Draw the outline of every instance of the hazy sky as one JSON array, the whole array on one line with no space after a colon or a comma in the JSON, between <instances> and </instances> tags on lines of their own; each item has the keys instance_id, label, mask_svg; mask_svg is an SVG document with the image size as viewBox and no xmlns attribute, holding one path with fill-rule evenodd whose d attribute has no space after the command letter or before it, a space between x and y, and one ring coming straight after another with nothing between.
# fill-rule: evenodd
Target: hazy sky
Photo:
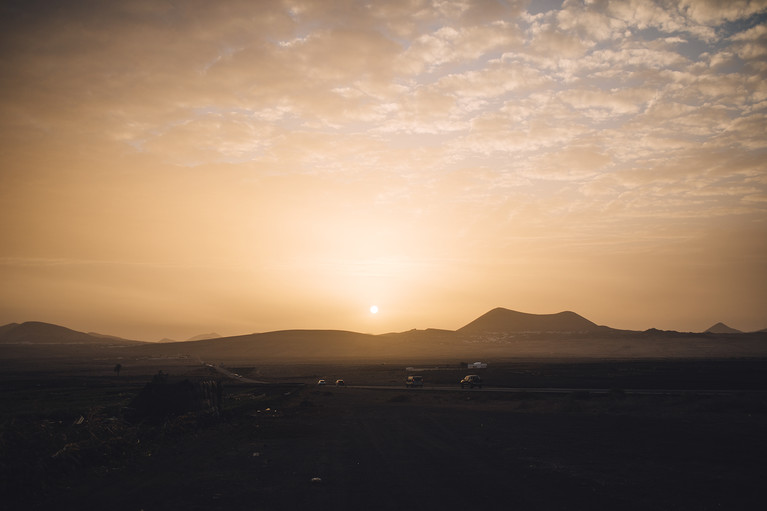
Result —
<instances>
[{"instance_id":1,"label":"hazy sky","mask_svg":"<svg viewBox=\"0 0 767 511\"><path fill-rule=\"evenodd\" d=\"M767 0L595 1L408 0L390 1L1 1L0 9L0 324L36 320L140 339L183 338L210 331L226 335L293 328L336 328L375 333L430 327L456 329L497 305L531 313L576 312L597 323L627 329L704 330L719 320L741 330L767 329Z\"/></svg>"}]
</instances>

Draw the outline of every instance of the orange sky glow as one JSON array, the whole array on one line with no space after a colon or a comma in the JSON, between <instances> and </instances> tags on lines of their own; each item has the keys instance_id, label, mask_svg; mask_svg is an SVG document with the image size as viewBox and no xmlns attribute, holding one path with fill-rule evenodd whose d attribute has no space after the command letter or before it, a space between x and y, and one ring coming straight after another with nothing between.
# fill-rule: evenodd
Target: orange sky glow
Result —
<instances>
[{"instance_id":1,"label":"orange sky glow","mask_svg":"<svg viewBox=\"0 0 767 511\"><path fill-rule=\"evenodd\" d=\"M186 338L209 331L229 335L297 328L341 329L377 333L430 327L456 329L496 306L532 313L576 312L597 323L617 328L701 331L720 321L745 332L767 328L767 0L593 1L412 0L380 1L38 1L4 1L0 6L0 201L0 324L35 320L135 339Z\"/></svg>"}]
</instances>

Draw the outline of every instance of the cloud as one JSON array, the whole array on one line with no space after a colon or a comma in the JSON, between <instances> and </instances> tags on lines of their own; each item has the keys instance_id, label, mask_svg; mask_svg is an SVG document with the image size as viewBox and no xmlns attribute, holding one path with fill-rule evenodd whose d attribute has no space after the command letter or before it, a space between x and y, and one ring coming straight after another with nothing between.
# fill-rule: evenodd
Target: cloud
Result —
<instances>
[{"instance_id":1,"label":"cloud","mask_svg":"<svg viewBox=\"0 0 767 511\"><path fill-rule=\"evenodd\" d=\"M557 11L554 15L556 30L577 35L583 40L598 42L603 40L616 38L625 32L626 21L616 17L609 16L607 12L589 8L585 6L580 6L573 2L566 2L561 10Z\"/></svg>"},{"instance_id":2,"label":"cloud","mask_svg":"<svg viewBox=\"0 0 767 511\"><path fill-rule=\"evenodd\" d=\"M549 152L540 157L532 157L532 164L534 171L527 174L530 178L564 180L581 180L588 179L603 173L613 160L600 146L593 145L570 145L563 149Z\"/></svg>"},{"instance_id":3,"label":"cloud","mask_svg":"<svg viewBox=\"0 0 767 511\"><path fill-rule=\"evenodd\" d=\"M715 26L727 21L736 21L767 10L767 1L763 0L736 0L724 2L717 0L683 0L680 4L680 10L691 20L701 25L711 26Z\"/></svg>"},{"instance_id":4,"label":"cloud","mask_svg":"<svg viewBox=\"0 0 767 511\"><path fill-rule=\"evenodd\" d=\"M522 40L515 32L515 27L504 21L498 21L488 25L478 26L460 27L444 26L439 28L435 31L418 36L400 56L396 63L397 67L411 74L430 73L447 64L458 62L471 61L478 59L493 52L501 52L519 44Z\"/></svg>"},{"instance_id":5,"label":"cloud","mask_svg":"<svg viewBox=\"0 0 767 511\"><path fill-rule=\"evenodd\" d=\"M603 115L594 112L606 111L611 115L617 115L636 114L644 110L644 106L653 98L655 91L648 89L638 89L607 90L606 91L591 89L571 89L561 92L558 96L562 101L576 109L584 110L586 114L603 120Z\"/></svg>"},{"instance_id":6,"label":"cloud","mask_svg":"<svg viewBox=\"0 0 767 511\"><path fill-rule=\"evenodd\" d=\"M447 75L436 82L435 87L460 98L480 98L493 99L513 91L519 91L532 92L548 85L551 80L538 70L522 63L504 59L491 62L481 70Z\"/></svg>"}]
</instances>

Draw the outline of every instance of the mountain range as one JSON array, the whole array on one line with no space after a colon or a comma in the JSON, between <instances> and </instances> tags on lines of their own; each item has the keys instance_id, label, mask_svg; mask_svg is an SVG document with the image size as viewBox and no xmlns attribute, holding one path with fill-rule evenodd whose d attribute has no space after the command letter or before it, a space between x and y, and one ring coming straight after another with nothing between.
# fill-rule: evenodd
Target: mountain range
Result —
<instances>
[{"instance_id":1,"label":"mountain range","mask_svg":"<svg viewBox=\"0 0 767 511\"><path fill-rule=\"evenodd\" d=\"M573 312L567 311L554 314L530 314L497 307L456 330L427 329L377 335L335 330L289 330L224 337L206 333L181 342L143 342L100 334L79 332L61 326L38 322L14 323L0 327L0 345L72 345L115 348L121 347L121 353L139 358L188 356L208 360L258 359L263 360L376 359L442 359L521 356L606 357L709 356L767 356L767 337L763 333L742 333L719 322L703 333L684 333L651 329L642 332L616 329L598 325Z\"/></svg>"}]
</instances>

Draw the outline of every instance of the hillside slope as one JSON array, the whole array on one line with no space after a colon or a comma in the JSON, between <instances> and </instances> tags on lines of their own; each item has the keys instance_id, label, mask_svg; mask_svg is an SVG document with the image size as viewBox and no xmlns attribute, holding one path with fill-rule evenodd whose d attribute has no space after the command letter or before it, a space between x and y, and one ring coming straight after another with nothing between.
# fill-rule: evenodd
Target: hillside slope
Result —
<instances>
[{"instance_id":1,"label":"hillside slope","mask_svg":"<svg viewBox=\"0 0 767 511\"><path fill-rule=\"evenodd\" d=\"M48 323L32 321L19 324L13 323L0 327L0 344L101 344L117 345L136 344L141 342L122 339L117 337L98 334L93 335Z\"/></svg>"}]
</instances>

